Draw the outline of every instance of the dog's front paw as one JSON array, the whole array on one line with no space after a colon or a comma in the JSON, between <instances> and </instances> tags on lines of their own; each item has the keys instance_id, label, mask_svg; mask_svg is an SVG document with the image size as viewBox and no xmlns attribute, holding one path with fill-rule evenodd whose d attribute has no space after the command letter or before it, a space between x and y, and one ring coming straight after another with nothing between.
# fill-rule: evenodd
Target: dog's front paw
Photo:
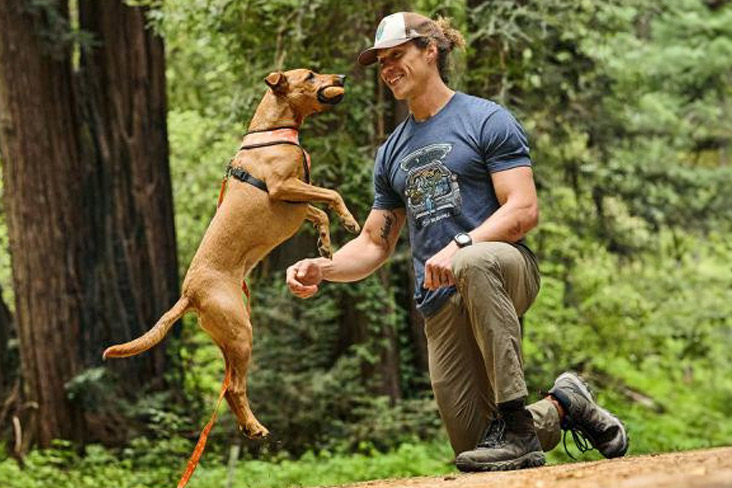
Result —
<instances>
[{"instance_id":1,"label":"dog's front paw","mask_svg":"<svg viewBox=\"0 0 732 488\"><path fill-rule=\"evenodd\" d=\"M318 241L318 250L320 256L328 259L332 259L332 251L331 247L330 242L325 243L323 239L319 238Z\"/></svg>"},{"instance_id":2,"label":"dog's front paw","mask_svg":"<svg viewBox=\"0 0 732 488\"><path fill-rule=\"evenodd\" d=\"M360 226L356 220L352 217L343 220L343 225L346 230L354 234L358 234L360 231Z\"/></svg>"}]
</instances>

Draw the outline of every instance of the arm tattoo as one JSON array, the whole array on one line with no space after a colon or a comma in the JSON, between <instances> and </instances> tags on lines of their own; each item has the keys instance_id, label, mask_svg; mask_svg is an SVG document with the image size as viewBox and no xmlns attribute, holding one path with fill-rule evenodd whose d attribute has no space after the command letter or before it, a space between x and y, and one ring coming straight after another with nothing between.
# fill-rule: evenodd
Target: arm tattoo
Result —
<instances>
[{"instance_id":1,"label":"arm tattoo","mask_svg":"<svg viewBox=\"0 0 732 488\"><path fill-rule=\"evenodd\" d=\"M381 228L381 237L383 241L384 246L389 247L390 243L390 235L393 225L396 220L396 213L389 211L384 217L384 222Z\"/></svg>"}]
</instances>

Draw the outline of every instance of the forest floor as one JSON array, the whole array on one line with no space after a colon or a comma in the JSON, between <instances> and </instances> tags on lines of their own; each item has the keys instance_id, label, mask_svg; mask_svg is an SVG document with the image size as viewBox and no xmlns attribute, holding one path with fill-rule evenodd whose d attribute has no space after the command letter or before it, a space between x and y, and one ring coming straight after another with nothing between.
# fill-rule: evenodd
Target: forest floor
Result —
<instances>
[{"instance_id":1,"label":"forest floor","mask_svg":"<svg viewBox=\"0 0 732 488\"><path fill-rule=\"evenodd\" d=\"M707 488L732 487L732 447L664 454L658 454L582 463L564 464L511 472L460 474L437 477L426 477L396 480L370 481L346 486L357 488L476 488L480 487L521 488L661 488Z\"/></svg>"}]
</instances>

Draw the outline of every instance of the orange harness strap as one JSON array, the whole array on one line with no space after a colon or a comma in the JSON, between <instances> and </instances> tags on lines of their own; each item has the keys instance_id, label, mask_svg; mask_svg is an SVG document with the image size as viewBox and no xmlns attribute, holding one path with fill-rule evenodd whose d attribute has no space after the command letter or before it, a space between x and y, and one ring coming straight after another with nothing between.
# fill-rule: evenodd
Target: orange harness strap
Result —
<instances>
[{"instance_id":1,"label":"orange harness strap","mask_svg":"<svg viewBox=\"0 0 732 488\"><path fill-rule=\"evenodd\" d=\"M215 409L212 414L210 419L202 431L194 450L189 459L186 467L176 488L184 488L187 484L194 472L204 451L208 436L216 420L218 411L231 380L231 373L227 363L225 376Z\"/></svg>"}]
</instances>

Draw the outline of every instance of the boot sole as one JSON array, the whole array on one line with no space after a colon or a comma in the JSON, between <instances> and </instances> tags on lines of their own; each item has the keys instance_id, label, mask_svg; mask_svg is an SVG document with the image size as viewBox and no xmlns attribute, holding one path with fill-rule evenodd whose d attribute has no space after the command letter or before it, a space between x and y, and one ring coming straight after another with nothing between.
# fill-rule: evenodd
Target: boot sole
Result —
<instances>
[{"instance_id":1,"label":"boot sole","mask_svg":"<svg viewBox=\"0 0 732 488\"><path fill-rule=\"evenodd\" d=\"M484 472L503 471L516 470L542 466L546 463L544 453L540 451L538 452L530 452L518 458L510 460L498 462L486 463L477 462L469 460L456 460L456 466L460 471L467 472Z\"/></svg>"},{"instance_id":2,"label":"boot sole","mask_svg":"<svg viewBox=\"0 0 732 488\"><path fill-rule=\"evenodd\" d=\"M614 415L596 403L589 387L585 381L580 377L578 375L571 372L564 372L557 379L558 382L563 377L575 384L590 401L595 404L596 407L615 421L619 427L622 434L622 446L619 451L611 453L608 455L602 454L607 458L621 457L625 455L629 446L627 433L624 424ZM587 436L588 435L583 429L579 429Z\"/></svg>"}]
</instances>

